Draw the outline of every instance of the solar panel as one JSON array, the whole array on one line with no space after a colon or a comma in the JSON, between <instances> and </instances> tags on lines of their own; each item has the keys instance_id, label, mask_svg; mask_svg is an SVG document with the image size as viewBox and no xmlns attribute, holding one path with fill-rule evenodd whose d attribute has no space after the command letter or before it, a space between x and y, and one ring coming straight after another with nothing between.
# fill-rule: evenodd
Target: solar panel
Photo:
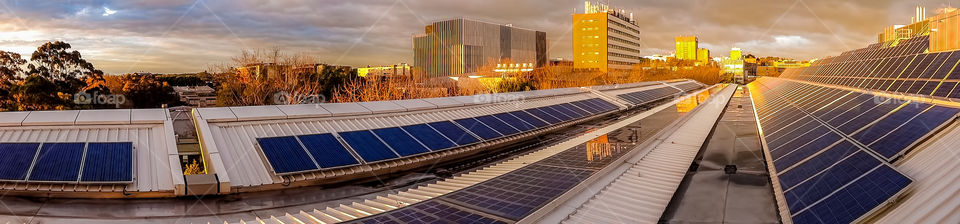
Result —
<instances>
[{"instance_id":1,"label":"solar panel","mask_svg":"<svg viewBox=\"0 0 960 224\"><path fill-rule=\"evenodd\" d=\"M34 181L72 182L77 181L82 161L85 143L45 143L41 145L40 151L27 180Z\"/></svg>"},{"instance_id":2,"label":"solar panel","mask_svg":"<svg viewBox=\"0 0 960 224\"><path fill-rule=\"evenodd\" d=\"M510 124L508 124L495 117L491 115L486 115L484 116L476 117L476 119L483 123L488 127L490 127L494 129L498 132L506 136L512 135L521 132L516 128L515 128Z\"/></svg>"},{"instance_id":3,"label":"solar panel","mask_svg":"<svg viewBox=\"0 0 960 224\"><path fill-rule=\"evenodd\" d=\"M489 140L497 138L504 136L503 135L487 126L477 120L473 118L466 118L464 119L455 120L456 123L465 128L471 132L486 140Z\"/></svg>"},{"instance_id":4,"label":"solar panel","mask_svg":"<svg viewBox=\"0 0 960 224\"><path fill-rule=\"evenodd\" d=\"M439 200L430 200L423 202L367 217L350 223L380 224L387 223L464 223L489 224L507 224L505 222L472 212L466 211L438 201Z\"/></svg>"},{"instance_id":5,"label":"solar panel","mask_svg":"<svg viewBox=\"0 0 960 224\"><path fill-rule=\"evenodd\" d=\"M515 112L510 112L510 114L538 128L547 127L548 123L524 111L513 111Z\"/></svg>"},{"instance_id":6,"label":"solar panel","mask_svg":"<svg viewBox=\"0 0 960 224\"><path fill-rule=\"evenodd\" d=\"M0 143L0 154L4 155L0 157L0 179L5 180L24 180L30 167L32 164L41 143Z\"/></svg>"},{"instance_id":7,"label":"solar panel","mask_svg":"<svg viewBox=\"0 0 960 224\"><path fill-rule=\"evenodd\" d=\"M456 147L456 144L440 133L426 124L416 124L418 125L403 126L402 128L408 132L411 136L415 138L428 147L432 151L436 151Z\"/></svg>"},{"instance_id":8,"label":"solar panel","mask_svg":"<svg viewBox=\"0 0 960 224\"><path fill-rule=\"evenodd\" d=\"M597 114L601 112L601 110L593 105L586 102L588 100L583 100L579 101L572 102L569 104L572 104L578 108L579 108L586 111L591 115Z\"/></svg>"},{"instance_id":9,"label":"solar panel","mask_svg":"<svg viewBox=\"0 0 960 224\"><path fill-rule=\"evenodd\" d=\"M533 164L481 183L440 197L443 201L448 201L465 207L514 220L520 220L576 185L591 175L593 171L547 166Z\"/></svg>"},{"instance_id":10,"label":"solar panel","mask_svg":"<svg viewBox=\"0 0 960 224\"><path fill-rule=\"evenodd\" d=\"M930 105L915 103L910 103L896 110L889 115L879 120L875 123L866 127L852 136L856 140L862 143L866 143L868 144L880 138L912 118L918 115Z\"/></svg>"},{"instance_id":11,"label":"solar panel","mask_svg":"<svg viewBox=\"0 0 960 224\"><path fill-rule=\"evenodd\" d=\"M881 205L907 187L913 181L886 165L881 165L871 172L806 209L800 212L794 214L792 218L795 223L852 223L874 208Z\"/></svg>"},{"instance_id":12,"label":"solar panel","mask_svg":"<svg viewBox=\"0 0 960 224\"><path fill-rule=\"evenodd\" d=\"M878 140L869 143L865 142L873 150L889 160L906 150L911 145L918 141L918 140L946 122L955 118L959 109L935 106L906 122L901 127L897 128Z\"/></svg>"},{"instance_id":13,"label":"solar panel","mask_svg":"<svg viewBox=\"0 0 960 224\"><path fill-rule=\"evenodd\" d=\"M82 182L129 182L133 181L133 146L131 142L116 142L112 143L88 143L83 163L82 174L80 180Z\"/></svg>"},{"instance_id":14,"label":"solar panel","mask_svg":"<svg viewBox=\"0 0 960 224\"><path fill-rule=\"evenodd\" d=\"M785 171L779 171L778 178L781 184L781 189L789 189L805 180L815 174L826 169L836 163L861 150L848 141L842 141L837 144L825 150L821 153L797 166Z\"/></svg>"},{"instance_id":15,"label":"solar panel","mask_svg":"<svg viewBox=\"0 0 960 224\"><path fill-rule=\"evenodd\" d=\"M379 139L369 130L362 130L358 131L344 132L338 133L343 140L366 162L373 162L396 158L399 156Z\"/></svg>"},{"instance_id":16,"label":"solar panel","mask_svg":"<svg viewBox=\"0 0 960 224\"><path fill-rule=\"evenodd\" d=\"M571 121L575 119L573 116L559 110L557 105L545 107L538 108L550 115L552 115L566 122L567 121Z\"/></svg>"},{"instance_id":17,"label":"solar panel","mask_svg":"<svg viewBox=\"0 0 960 224\"><path fill-rule=\"evenodd\" d=\"M793 165L822 150L838 142L841 138L839 135L829 132L820 137L815 140L807 142L800 147L795 149L788 148L780 151L785 151L792 150L787 154L775 160L775 166L778 170L782 170Z\"/></svg>"},{"instance_id":18,"label":"solar panel","mask_svg":"<svg viewBox=\"0 0 960 224\"><path fill-rule=\"evenodd\" d=\"M316 162L319 168L331 168L359 164L356 158L331 134L325 134L303 135L297 137Z\"/></svg>"},{"instance_id":19,"label":"solar panel","mask_svg":"<svg viewBox=\"0 0 960 224\"><path fill-rule=\"evenodd\" d=\"M472 144L480 141L478 138L472 135L465 130L453 123L448 121L442 121L440 122L429 123L428 125L437 130L437 131L456 143L457 144L462 146Z\"/></svg>"},{"instance_id":20,"label":"solar panel","mask_svg":"<svg viewBox=\"0 0 960 224\"><path fill-rule=\"evenodd\" d=\"M559 106L567 111L569 111L577 115L576 118L581 118L586 117L592 115L590 112L586 111L575 106L571 104L567 103L568 104L560 104Z\"/></svg>"},{"instance_id":21,"label":"solar panel","mask_svg":"<svg viewBox=\"0 0 960 224\"><path fill-rule=\"evenodd\" d=\"M422 144L412 137L399 127L391 127L393 128L376 129L372 131L396 152L402 157L429 152L429 150Z\"/></svg>"},{"instance_id":22,"label":"solar panel","mask_svg":"<svg viewBox=\"0 0 960 224\"><path fill-rule=\"evenodd\" d=\"M300 144L294 136L287 136L286 137L258 138L257 140L264 155L276 174L282 174L307 171L316 170L317 166Z\"/></svg>"},{"instance_id":23,"label":"solar panel","mask_svg":"<svg viewBox=\"0 0 960 224\"><path fill-rule=\"evenodd\" d=\"M550 116L549 112L542 110L539 108L530 108L532 109L523 110L543 120L552 124L562 123L564 121L559 118L551 115Z\"/></svg>"},{"instance_id":24,"label":"solar panel","mask_svg":"<svg viewBox=\"0 0 960 224\"><path fill-rule=\"evenodd\" d=\"M518 131L524 132L535 129L536 127L508 113L500 113L498 114L494 114L493 116L510 125L518 129L520 130Z\"/></svg>"}]
</instances>

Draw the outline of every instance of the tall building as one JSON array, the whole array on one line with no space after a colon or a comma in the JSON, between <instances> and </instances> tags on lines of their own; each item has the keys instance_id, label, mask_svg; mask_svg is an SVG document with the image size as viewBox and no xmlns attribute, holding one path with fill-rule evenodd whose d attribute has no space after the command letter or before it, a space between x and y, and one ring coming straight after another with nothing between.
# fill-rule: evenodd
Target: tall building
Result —
<instances>
[{"instance_id":1,"label":"tall building","mask_svg":"<svg viewBox=\"0 0 960 224\"><path fill-rule=\"evenodd\" d=\"M696 57L698 62L704 63L708 62L710 59L710 52L708 49L702 48L698 48L697 50Z\"/></svg>"},{"instance_id":2,"label":"tall building","mask_svg":"<svg viewBox=\"0 0 960 224\"><path fill-rule=\"evenodd\" d=\"M427 76L438 77L449 77L475 74L481 68L485 66L492 68L505 61L512 63L533 64L537 67L542 67L547 63L546 48L546 36L545 32L513 27L512 25L502 25L466 19L463 18L436 22L425 27L425 33L413 36L414 58L414 67L422 70Z\"/></svg>"},{"instance_id":3,"label":"tall building","mask_svg":"<svg viewBox=\"0 0 960 224\"><path fill-rule=\"evenodd\" d=\"M385 66L370 66L359 68L357 68L357 74L359 77L374 76L408 76L412 75L412 68L409 64L403 63L398 64Z\"/></svg>"},{"instance_id":4,"label":"tall building","mask_svg":"<svg viewBox=\"0 0 960 224\"><path fill-rule=\"evenodd\" d=\"M698 38L695 36L679 36L675 38L676 49L675 58L682 60L697 60L698 42Z\"/></svg>"},{"instance_id":5,"label":"tall building","mask_svg":"<svg viewBox=\"0 0 960 224\"><path fill-rule=\"evenodd\" d=\"M733 59L737 60L742 59L742 50L739 48L732 48L730 52L730 58Z\"/></svg>"},{"instance_id":6,"label":"tall building","mask_svg":"<svg viewBox=\"0 0 960 224\"><path fill-rule=\"evenodd\" d=\"M603 72L625 72L630 70L634 64L639 63L641 57L640 52L640 36L639 28L632 16L623 10L618 10L603 4L592 4L586 1L584 13L573 15L573 56L575 69L594 69Z\"/></svg>"}]
</instances>

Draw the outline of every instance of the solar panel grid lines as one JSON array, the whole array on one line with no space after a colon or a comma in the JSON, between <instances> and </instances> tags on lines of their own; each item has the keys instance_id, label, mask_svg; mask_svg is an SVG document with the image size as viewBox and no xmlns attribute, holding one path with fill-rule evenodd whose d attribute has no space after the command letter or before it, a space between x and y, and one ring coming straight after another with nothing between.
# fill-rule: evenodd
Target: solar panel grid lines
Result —
<instances>
[{"instance_id":1,"label":"solar panel grid lines","mask_svg":"<svg viewBox=\"0 0 960 224\"><path fill-rule=\"evenodd\" d=\"M881 205L886 204L889 200L904 192L912 180L886 165L881 165L863 177L825 198L818 203L803 211L794 214L792 218L795 223L819 222L824 223L860 223L864 217L856 215L870 213L878 209Z\"/></svg>"},{"instance_id":2,"label":"solar panel grid lines","mask_svg":"<svg viewBox=\"0 0 960 224\"><path fill-rule=\"evenodd\" d=\"M514 135L521 132L520 130L492 115L484 115L486 116L475 117L478 121L495 130L503 135L503 137L510 136Z\"/></svg>"},{"instance_id":3,"label":"solar panel grid lines","mask_svg":"<svg viewBox=\"0 0 960 224\"><path fill-rule=\"evenodd\" d=\"M481 141L480 137L459 125L451 121L441 121L437 122L433 122L427 124L449 139L454 141L456 144L461 146L473 144Z\"/></svg>"},{"instance_id":4,"label":"solar panel grid lines","mask_svg":"<svg viewBox=\"0 0 960 224\"><path fill-rule=\"evenodd\" d=\"M132 175L134 167L133 160L133 146L132 142L125 142L103 143L99 142L97 143L88 143L84 156L80 174L80 182L99 182L103 183L118 182L126 182L134 180Z\"/></svg>"},{"instance_id":5,"label":"solar panel grid lines","mask_svg":"<svg viewBox=\"0 0 960 224\"><path fill-rule=\"evenodd\" d=\"M5 180L20 181L25 180L39 151L41 143L0 143L0 151L3 151L4 156L0 158L0 180Z\"/></svg>"},{"instance_id":6,"label":"solar panel grid lines","mask_svg":"<svg viewBox=\"0 0 960 224\"><path fill-rule=\"evenodd\" d=\"M455 147L458 145L455 142L432 127L426 124L418 124L414 125L410 125L401 127L406 131L413 137L417 139L426 146L432 151L438 151Z\"/></svg>"},{"instance_id":7,"label":"solar panel grid lines","mask_svg":"<svg viewBox=\"0 0 960 224\"><path fill-rule=\"evenodd\" d=\"M407 132L399 127L391 127L389 128L373 129L372 132L388 146L401 157L415 155L430 152L430 150L423 143L409 135Z\"/></svg>"},{"instance_id":8,"label":"solar panel grid lines","mask_svg":"<svg viewBox=\"0 0 960 224\"><path fill-rule=\"evenodd\" d=\"M268 164L277 175L293 173L313 171L318 169L317 164L294 136L282 136L284 137L257 138L258 145L262 153L267 159Z\"/></svg>"},{"instance_id":9,"label":"solar panel grid lines","mask_svg":"<svg viewBox=\"0 0 960 224\"><path fill-rule=\"evenodd\" d=\"M365 161L369 163L393 159L401 157L399 153L394 150L375 134L370 130L357 130L359 131L338 132L338 135L347 143L346 145L359 155Z\"/></svg>"},{"instance_id":10,"label":"solar panel grid lines","mask_svg":"<svg viewBox=\"0 0 960 224\"><path fill-rule=\"evenodd\" d=\"M454 120L454 124L455 123L467 130L485 140L490 140L498 138L504 136L504 135L495 130L489 127L478 120L472 117L470 118L466 118Z\"/></svg>"},{"instance_id":11,"label":"solar panel grid lines","mask_svg":"<svg viewBox=\"0 0 960 224\"><path fill-rule=\"evenodd\" d=\"M319 169L325 169L336 168L350 165L359 164L362 159L358 159L359 155L346 148L345 144L332 133L322 134L300 135L296 137L308 153L307 155L314 161Z\"/></svg>"},{"instance_id":12,"label":"solar panel grid lines","mask_svg":"<svg viewBox=\"0 0 960 224\"><path fill-rule=\"evenodd\" d=\"M79 177L79 171L86 144L77 142L70 142L68 143L51 143L43 144L40 149L39 155L34 163L32 172L27 176L27 181L36 182L76 182Z\"/></svg>"}]
</instances>

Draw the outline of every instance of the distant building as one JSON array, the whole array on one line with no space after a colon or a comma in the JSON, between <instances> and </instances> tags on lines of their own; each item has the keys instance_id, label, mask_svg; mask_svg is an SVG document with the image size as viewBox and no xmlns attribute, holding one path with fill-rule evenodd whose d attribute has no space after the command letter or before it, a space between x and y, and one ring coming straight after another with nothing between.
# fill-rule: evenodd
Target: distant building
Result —
<instances>
[{"instance_id":1,"label":"distant building","mask_svg":"<svg viewBox=\"0 0 960 224\"><path fill-rule=\"evenodd\" d=\"M399 63L399 64L387 66L369 66L361 68L357 68L357 74L359 77L376 76L412 76L412 68L409 64L403 63Z\"/></svg>"},{"instance_id":2,"label":"distant building","mask_svg":"<svg viewBox=\"0 0 960 224\"><path fill-rule=\"evenodd\" d=\"M702 63L706 63L710 61L710 52L708 49L702 48L698 48L696 53L697 57L696 57L698 62Z\"/></svg>"},{"instance_id":3,"label":"distant building","mask_svg":"<svg viewBox=\"0 0 960 224\"><path fill-rule=\"evenodd\" d=\"M634 64L639 63L641 57L640 52L640 29L633 17L632 13L628 15L624 10L617 10L603 4L593 4L585 1L585 9L583 14L573 14L573 60L575 69L594 69L603 72L628 72Z\"/></svg>"},{"instance_id":4,"label":"distant building","mask_svg":"<svg viewBox=\"0 0 960 224\"><path fill-rule=\"evenodd\" d=\"M555 58L557 59L552 59L549 61L549 65L554 66L574 66L574 64L572 60L568 60L563 58Z\"/></svg>"},{"instance_id":5,"label":"distant building","mask_svg":"<svg viewBox=\"0 0 960 224\"><path fill-rule=\"evenodd\" d=\"M698 38L695 36L679 36L675 38L676 52L675 54L677 59L682 60L698 60L697 53L699 48L698 43Z\"/></svg>"},{"instance_id":6,"label":"distant building","mask_svg":"<svg viewBox=\"0 0 960 224\"><path fill-rule=\"evenodd\" d=\"M742 50L739 48L732 48L730 52L730 58L733 59L742 59Z\"/></svg>"},{"instance_id":7,"label":"distant building","mask_svg":"<svg viewBox=\"0 0 960 224\"><path fill-rule=\"evenodd\" d=\"M352 70L352 67L348 66L321 64L307 64L289 65L273 63L253 63L235 69L242 74L246 74L252 78L261 79L278 76L282 72L311 73L321 73L326 68L330 67L338 69Z\"/></svg>"},{"instance_id":8,"label":"distant building","mask_svg":"<svg viewBox=\"0 0 960 224\"><path fill-rule=\"evenodd\" d=\"M454 19L434 23L425 27L425 33L413 36L414 58L414 66L421 69L427 76L436 77L449 77L475 74L483 66L493 66L507 61L514 63L532 64L536 67L542 67L547 63L546 46L546 36L545 32L513 27L512 25L502 25L466 19Z\"/></svg>"},{"instance_id":9,"label":"distant building","mask_svg":"<svg viewBox=\"0 0 960 224\"><path fill-rule=\"evenodd\" d=\"M188 105L196 107L205 107L216 106L216 94L215 90L208 86L174 86L172 87L178 96L180 101Z\"/></svg>"}]
</instances>

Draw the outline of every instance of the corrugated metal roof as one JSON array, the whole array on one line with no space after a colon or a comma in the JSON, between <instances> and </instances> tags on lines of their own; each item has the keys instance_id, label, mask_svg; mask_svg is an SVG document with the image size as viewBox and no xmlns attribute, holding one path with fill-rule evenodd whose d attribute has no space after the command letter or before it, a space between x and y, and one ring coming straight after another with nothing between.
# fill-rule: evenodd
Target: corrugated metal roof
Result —
<instances>
[{"instance_id":1,"label":"corrugated metal roof","mask_svg":"<svg viewBox=\"0 0 960 224\"><path fill-rule=\"evenodd\" d=\"M941 136L923 147L915 149L913 153L903 158L901 163L897 165L897 169L914 179L911 192L907 194L888 211L877 217L876 223L960 223L960 212L957 211L960 206L960 178L960 152L957 147L960 143L960 128L955 124L953 128L943 130Z\"/></svg>"},{"instance_id":2,"label":"corrugated metal roof","mask_svg":"<svg viewBox=\"0 0 960 224\"><path fill-rule=\"evenodd\" d=\"M626 170L620 173L610 173L618 176L611 183L597 182L603 189L594 195L587 195L590 199L565 219L562 223L657 223L670 201L691 163L696 156L723 110L726 103L732 95L735 85L725 89L702 108L660 143L647 153L631 159L623 166L630 166Z\"/></svg>"},{"instance_id":3,"label":"corrugated metal roof","mask_svg":"<svg viewBox=\"0 0 960 224\"><path fill-rule=\"evenodd\" d=\"M52 111L12 112L0 112L0 117L6 118L11 117L17 119L24 117L30 121L22 126L13 126L13 122L9 122L10 126L0 127L0 142L134 142L134 182L126 187L126 192L167 192L172 194L177 186L182 187L183 181L171 122L165 109L147 109L139 110L123 109L118 110ZM109 192L120 192L124 190L121 185L35 184L1 183L0 189L6 190L47 191L65 192L76 191ZM132 124L135 116L138 124Z\"/></svg>"}]
</instances>

